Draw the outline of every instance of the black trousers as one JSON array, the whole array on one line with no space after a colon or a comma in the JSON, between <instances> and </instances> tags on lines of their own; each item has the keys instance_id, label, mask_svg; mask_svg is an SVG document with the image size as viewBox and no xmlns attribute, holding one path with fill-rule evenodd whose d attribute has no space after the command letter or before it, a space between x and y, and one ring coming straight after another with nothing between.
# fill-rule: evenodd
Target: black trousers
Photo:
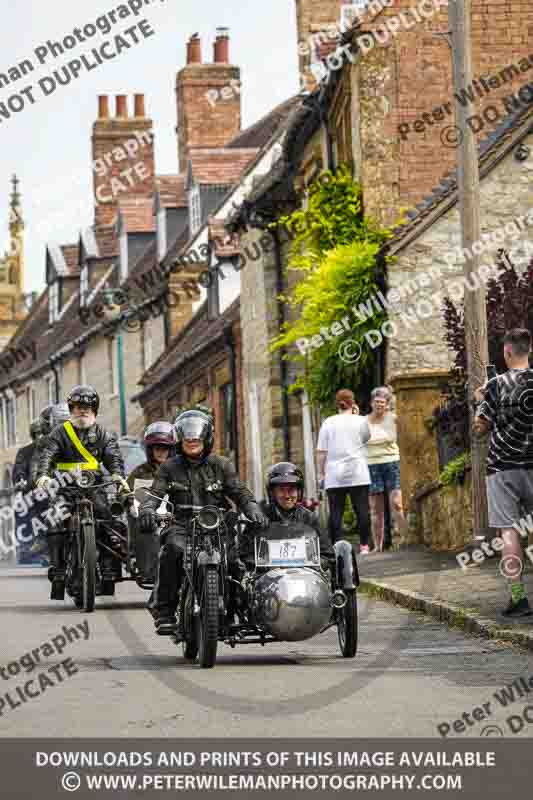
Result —
<instances>
[{"instance_id":1,"label":"black trousers","mask_svg":"<svg viewBox=\"0 0 533 800\"><path fill-rule=\"evenodd\" d=\"M327 489L327 493L329 504L329 527L332 544L343 538L342 527L342 520L345 508L346 498L349 495L355 515L356 515L360 534L360 541L361 545L368 545L370 532L370 519L368 493L369 485L353 486Z\"/></svg>"},{"instance_id":2,"label":"black trousers","mask_svg":"<svg viewBox=\"0 0 533 800\"><path fill-rule=\"evenodd\" d=\"M153 607L161 613L167 613L174 614L177 609L177 600L183 577L183 564L186 545L186 538L183 532L177 527L171 527L166 535L159 552L157 574L153 595L149 602L149 607Z\"/></svg>"}]
</instances>

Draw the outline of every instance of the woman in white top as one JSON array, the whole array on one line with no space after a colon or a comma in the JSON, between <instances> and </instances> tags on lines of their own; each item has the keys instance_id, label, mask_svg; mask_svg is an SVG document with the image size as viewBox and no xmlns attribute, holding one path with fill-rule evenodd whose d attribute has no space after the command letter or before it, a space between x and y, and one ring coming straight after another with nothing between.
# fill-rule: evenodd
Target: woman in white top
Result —
<instances>
[{"instance_id":1,"label":"woman in white top","mask_svg":"<svg viewBox=\"0 0 533 800\"><path fill-rule=\"evenodd\" d=\"M366 442L371 438L367 420L359 416L353 394L350 390L344 389L336 393L337 415L327 418L321 427L317 446L319 477L323 480L328 497L330 514L329 518L330 532L333 543L342 538L342 520L347 495L350 496L352 507L357 518L361 542L360 552L364 554L369 552L368 542L370 531L368 492L370 477L367 462Z\"/></svg>"},{"instance_id":2,"label":"woman in white top","mask_svg":"<svg viewBox=\"0 0 533 800\"><path fill-rule=\"evenodd\" d=\"M391 511L400 529L404 532L406 525L402 504L402 498L400 486L400 455L397 442L396 415L390 409L392 397L389 387L378 387L371 392L371 412L367 418L371 435L368 445L368 462L371 479L369 494L373 539L376 552L383 552L384 528L384 495L388 494Z\"/></svg>"}]
</instances>

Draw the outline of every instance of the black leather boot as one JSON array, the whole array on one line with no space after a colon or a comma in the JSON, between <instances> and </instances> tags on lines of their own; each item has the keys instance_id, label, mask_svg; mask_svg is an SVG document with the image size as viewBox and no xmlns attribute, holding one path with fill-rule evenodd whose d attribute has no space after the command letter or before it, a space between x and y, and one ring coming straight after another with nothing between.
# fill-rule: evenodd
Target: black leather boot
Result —
<instances>
[{"instance_id":1,"label":"black leather boot","mask_svg":"<svg viewBox=\"0 0 533 800\"><path fill-rule=\"evenodd\" d=\"M63 535L57 534L52 534L48 536L48 544L50 556L50 566L48 572L48 577L51 582L51 588L50 599L55 600L63 600L65 591L65 572L64 549L64 539Z\"/></svg>"}]
</instances>

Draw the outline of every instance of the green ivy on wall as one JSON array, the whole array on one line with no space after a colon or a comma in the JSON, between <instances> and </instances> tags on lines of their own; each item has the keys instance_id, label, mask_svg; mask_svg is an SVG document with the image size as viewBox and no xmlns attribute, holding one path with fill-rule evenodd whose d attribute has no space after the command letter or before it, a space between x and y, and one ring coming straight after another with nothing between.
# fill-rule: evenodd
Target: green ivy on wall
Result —
<instances>
[{"instance_id":1,"label":"green ivy on wall","mask_svg":"<svg viewBox=\"0 0 533 800\"><path fill-rule=\"evenodd\" d=\"M334 411L334 392L343 385L357 392L358 387L371 380L376 354L365 341L365 333L381 326L386 319L385 311L377 311L367 320L359 318L353 309L368 301L380 288L377 281L379 253L392 232L362 214L362 187L354 181L348 168L342 165L335 175L328 171L310 186L307 206L279 219L277 225L286 227L293 236L287 269L301 272L301 278L290 294L281 298L299 312L297 319L286 323L280 333L271 343L271 351L291 349L284 357L304 364L304 370L289 390L305 389L313 403L318 404L323 411ZM292 346L300 339L308 340L346 318L348 323L341 335L325 339L321 346L310 349L304 354ZM352 364L338 356L340 351L360 354Z\"/></svg>"}]
</instances>

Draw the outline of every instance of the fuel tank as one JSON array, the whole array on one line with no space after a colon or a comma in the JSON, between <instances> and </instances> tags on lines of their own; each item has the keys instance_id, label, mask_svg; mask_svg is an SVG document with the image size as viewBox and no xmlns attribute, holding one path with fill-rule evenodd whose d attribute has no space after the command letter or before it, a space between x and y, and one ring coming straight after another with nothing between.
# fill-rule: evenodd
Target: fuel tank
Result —
<instances>
[{"instance_id":1,"label":"fuel tank","mask_svg":"<svg viewBox=\"0 0 533 800\"><path fill-rule=\"evenodd\" d=\"M255 622L281 641L300 641L308 639L319 633L322 628L329 623L331 615L330 593L328 584L317 571L307 568L274 568L260 577L253 588L252 601L253 614Z\"/></svg>"}]
</instances>

